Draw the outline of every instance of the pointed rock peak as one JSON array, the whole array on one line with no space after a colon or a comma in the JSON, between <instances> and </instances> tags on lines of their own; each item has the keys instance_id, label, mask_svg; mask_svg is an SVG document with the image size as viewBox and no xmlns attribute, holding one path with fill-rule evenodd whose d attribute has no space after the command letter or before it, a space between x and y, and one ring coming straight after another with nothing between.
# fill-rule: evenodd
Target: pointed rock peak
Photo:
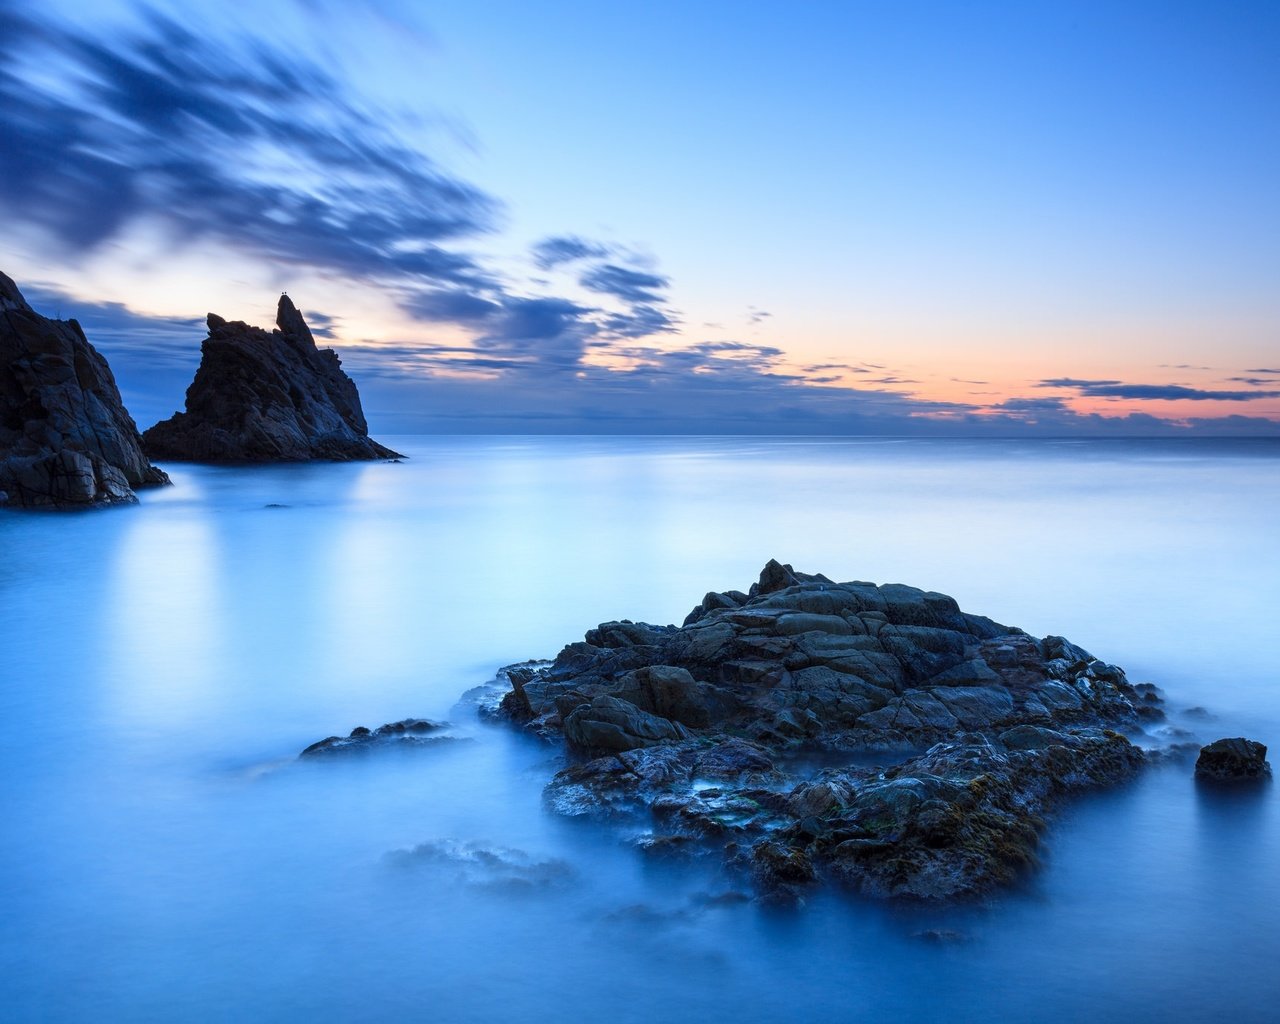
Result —
<instances>
[{"instance_id":1,"label":"pointed rock peak","mask_svg":"<svg viewBox=\"0 0 1280 1024\"><path fill-rule=\"evenodd\" d=\"M753 591L761 595L776 592L798 584L799 582L791 566L782 564L772 558L762 569L758 583Z\"/></svg>"},{"instance_id":2,"label":"pointed rock peak","mask_svg":"<svg viewBox=\"0 0 1280 1024\"><path fill-rule=\"evenodd\" d=\"M226 320L213 312L207 313L207 324L208 328L211 333L218 329L226 326Z\"/></svg>"},{"instance_id":3,"label":"pointed rock peak","mask_svg":"<svg viewBox=\"0 0 1280 1024\"><path fill-rule=\"evenodd\" d=\"M315 343L309 328L300 312L286 293L282 293L279 300L276 324L282 334L304 339L314 347Z\"/></svg>"},{"instance_id":4,"label":"pointed rock peak","mask_svg":"<svg viewBox=\"0 0 1280 1024\"><path fill-rule=\"evenodd\" d=\"M0 310L16 309L27 311L33 311L22 295L15 282L0 270Z\"/></svg>"}]
</instances>

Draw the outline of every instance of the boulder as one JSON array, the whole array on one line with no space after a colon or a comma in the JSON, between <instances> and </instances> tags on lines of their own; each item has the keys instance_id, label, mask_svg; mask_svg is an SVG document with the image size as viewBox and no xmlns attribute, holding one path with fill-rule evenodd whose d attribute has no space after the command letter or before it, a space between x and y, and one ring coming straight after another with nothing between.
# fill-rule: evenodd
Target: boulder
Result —
<instances>
[{"instance_id":1,"label":"boulder","mask_svg":"<svg viewBox=\"0 0 1280 1024\"><path fill-rule=\"evenodd\" d=\"M838 583L771 560L749 592L708 593L680 627L611 621L591 630L549 664L512 667L501 710L511 721L577 753L610 754L584 762L572 755L546 786L547 805L563 815L625 818L655 840L636 844L650 852L697 843L721 846L726 867L751 876L762 898L799 897L800 888L831 877L872 896L949 900L982 895L1033 865L1045 815L1070 793L1126 780L1144 764L1144 754L1118 730L1136 728L1159 694L1130 685L1122 672L1058 636L1039 641L1015 628L964 612L946 595L901 585Z\"/></svg>"},{"instance_id":2,"label":"boulder","mask_svg":"<svg viewBox=\"0 0 1280 1024\"><path fill-rule=\"evenodd\" d=\"M1201 748L1195 766L1195 777L1199 780L1218 782L1251 781L1271 777L1271 768L1266 758L1268 748L1262 743L1243 738L1223 738Z\"/></svg>"},{"instance_id":3,"label":"boulder","mask_svg":"<svg viewBox=\"0 0 1280 1024\"><path fill-rule=\"evenodd\" d=\"M77 321L49 319L33 311L11 279L0 272L0 506L47 509L75 509L137 501L134 489L169 483L168 477L146 459L136 425L125 409L111 370L103 357L89 343Z\"/></svg>"},{"instance_id":4,"label":"boulder","mask_svg":"<svg viewBox=\"0 0 1280 1024\"><path fill-rule=\"evenodd\" d=\"M589 750L624 751L672 740L689 739L692 734L680 724L644 711L628 701L601 694L588 703L581 705L564 718L564 735L572 743L581 748Z\"/></svg>"},{"instance_id":5,"label":"boulder","mask_svg":"<svg viewBox=\"0 0 1280 1024\"><path fill-rule=\"evenodd\" d=\"M356 386L342 370L340 358L330 349L319 349L302 316L287 295L280 296L274 332L208 314L208 336L203 343L201 363L186 395L185 410L151 427L142 435L146 450L153 458L200 462L284 462L318 460L343 461L403 458L370 438Z\"/></svg>"}]
</instances>

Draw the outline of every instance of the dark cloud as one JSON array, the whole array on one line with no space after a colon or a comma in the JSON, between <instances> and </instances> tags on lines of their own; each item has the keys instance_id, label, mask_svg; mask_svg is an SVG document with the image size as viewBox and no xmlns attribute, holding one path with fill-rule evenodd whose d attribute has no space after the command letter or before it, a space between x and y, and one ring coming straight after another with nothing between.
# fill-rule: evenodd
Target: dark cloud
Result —
<instances>
[{"instance_id":1,"label":"dark cloud","mask_svg":"<svg viewBox=\"0 0 1280 1024\"><path fill-rule=\"evenodd\" d=\"M304 265L366 280L392 278L472 284L487 282L490 277L469 257L440 244L490 229L497 204L482 192L444 173L420 152L405 145L347 97L341 82L299 54L245 39L230 47L151 11L139 31L101 37L9 6L0 8L0 204L10 216L38 226L70 251L93 250L142 220L165 225L181 240L213 240L281 265Z\"/></svg>"},{"instance_id":2,"label":"dark cloud","mask_svg":"<svg viewBox=\"0 0 1280 1024\"><path fill-rule=\"evenodd\" d=\"M1278 382L1268 377L1252 377L1236 376L1227 378L1228 382L1242 383L1254 386L1274 385Z\"/></svg>"},{"instance_id":3,"label":"dark cloud","mask_svg":"<svg viewBox=\"0 0 1280 1024\"><path fill-rule=\"evenodd\" d=\"M1021 397L1003 401L993 406L996 410L1013 413L1038 413L1053 412L1067 414L1071 414L1070 408L1064 399L1056 397L1025 398Z\"/></svg>"},{"instance_id":4,"label":"dark cloud","mask_svg":"<svg viewBox=\"0 0 1280 1024\"><path fill-rule=\"evenodd\" d=\"M762 322L772 316L771 313L757 308L753 306L748 306L747 322L754 325Z\"/></svg>"},{"instance_id":5,"label":"dark cloud","mask_svg":"<svg viewBox=\"0 0 1280 1024\"><path fill-rule=\"evenodd\" d=\"M1280 391L1268 391L1254 390L1248 391L1216 390L1193 388L1180 385L1160 385L1130 384L1112 380L1082 380L1071 378L1058 378L1038 382L1037 387L1074 389L1083 397L1095 397L1121 399L1151 400L1232 401L1250 401L1259 399L1280 397Z\"/></svg>"},{"instance_id":6,"label":"dark cloud","mask_svg":"<svg viewBox=\"0 0 1280 1024\"><path fill-rule=\"evenodd\" d=\"M678 329L679 322L670 310L664 310L652 305L640 304L631 307L624 312L615 312L605 315L599 325L605 335L615 338L636 339L658 334L673 333Z\"/></svg>"},{"instance_id":7,"label":"dark cloud","mask_svg":"<svg viewBox=\"0 0 1280 1024\"><path fill-rule=\"evenodd\" d=\"M480 324L501 313L501 304L469 291L455 290L431 290L412 294L402 302L403 308L416 318L430 322L447 322L469 325Z\"/></svg>"},{"instance_id":8,"label":"dark cloud","mask_svg":"<svg viewBox=\"0 0 1280 1024\"><path fill-rule=\"evenodd\" d=\"M666 277L611 264L601 264L585 272L579 279L580 284L592 291L612 296L624 302L639 305L649 305L661 302L662 298L658 293L668 287L670 281Z\"/></svg>"},{"instance_id":9,"label":"dark cloud","mask_svg":"<svg viewBox=\"0 0 1280 1024\"><path fill-rule=\"evenodd\" d=\"M1268 368L1250 368L1243 371L1247 373L1274 375L1280 375L1280 369Z\"/></svg>"},{"instance_id":10,"label":"dark cloud","mask_svg":"<svg viewBox=\"0 0 1280 1024\"><path fill-rule=\"evenodd\" d=\"M613 248L602 243L586 240L576 236L554 236L543 239L530 248L535 264L543 270L549 270L564 264L589 259L602 259L612 254Z\"/></svg>"},{"instance_id":11,"label":"dark cloud","mask_svg":"<svg viewBox=\"0 0 1280 1024\"><path fill-rule=\"evenodd\" d=\"M337 328L342 319L319 311L310 310L305 313L307 323L314 337L326 340L334 340L338 337Z\"/></svg>"}]
</instances>

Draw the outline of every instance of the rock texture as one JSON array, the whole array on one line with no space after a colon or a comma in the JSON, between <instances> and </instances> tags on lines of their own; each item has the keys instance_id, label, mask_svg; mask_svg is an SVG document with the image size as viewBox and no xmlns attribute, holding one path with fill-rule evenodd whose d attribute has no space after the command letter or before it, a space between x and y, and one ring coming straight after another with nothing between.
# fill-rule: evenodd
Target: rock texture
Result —
<instances>
[{"instance_id":1,"label":"rock texture","mask_svg":"<svg viewBox=\"0 0 1280 1024\"><path fill-rule=\"evenodd\" d=\"M1249 781L1270 778L1272 769L1266 759L1267 748L1263 743L1242 738L1224 738L1202 747L1195 765L1195 777L1200 780L1219 782Z\"/></svg>"},{"instance_id":2,"label":"rock texture","mask_svg":"<svg viewBox=\"0 0 1280 1024\"><path fill-rule=\"evenodd\" d=\"M146 451L152 458L202 462L350 461L400 457L396 453L370 439L355 384L341 369L339 357L331 349L318 349L308 325L287 295L280 296L276 330L271 332L239 322L229 322L211 313L208 317L208 336L202 344L202 361L186 396L186 410L148 429L143 436Z\"/></svg>"},{"instance_id":3,"label":"rock texture","mask_svg":"<svg viewBox=\"0 0 1280 1024\"><path fill-rule=\"evenodd\" d=\"M679 628L624 621L603 623L548 664L512 666L499 713L566 747L569 762L546 786L548 805L563 814L603 816L629 822L639 846L654 853L714 847L769 898L793 899L821 878L837 880L870 895L947 899L978 895L1013 880L1034 858L1044 814L1071 791L1118 783L1142 766L1144 753L1119 732L1164 716L1154 686L1130 684L1122 671L1058 636L1040 638L963 611L946 595L894 584L838 583L770 561L749 592L709 593Z\"/></svg>"},{"instance_id":4,"label":"rock texture","mask_svg":"<svg viewBox=\"0 0 1280 1024\"><path fill-rule=\"evenodd\" d=\"M33 311L9 276L0 272L0 506L64 509L137 501L134 488L168 483L168 477L146 460L135 423L124 408L115 380L104 358L90 345L77 321L49 319Z\"/></svg>"}]
</instances>

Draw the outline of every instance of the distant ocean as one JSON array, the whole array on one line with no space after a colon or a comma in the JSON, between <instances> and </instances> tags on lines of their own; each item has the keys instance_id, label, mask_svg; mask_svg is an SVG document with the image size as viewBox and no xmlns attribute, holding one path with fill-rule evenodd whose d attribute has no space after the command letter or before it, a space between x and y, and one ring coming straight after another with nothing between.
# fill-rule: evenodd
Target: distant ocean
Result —
<instances>
[{"instance_id":1,"label":"distant ocean","mask_svg":"<svg viewBox=\"0 0 1280 1024\"><path fill-rule=\"evenodd\" d=\"M603 619L679 622L707 590L746 589L769 557L839 580L901 582L952 594L965 610L1070 640L1166 691L1172 727L1204 741L1241 734L1280 747L1280 441L997 441L860 439L384 437L411 458L404 463L225 468L167 465L176 486L143 494L140 507L85 514L0 514L0 1017L24 1021L735 1021L1275 1021L1280 1010L1280 798L1274 785L1225 796L1197 792L1188 763L1151 770L1128 788L1073 803L1050 823L1040 870L985 905L954 908L889 905L825 891L793 913L737 900L711 862L648 862L610 829L555 819L541 808L541 786L554 769L555 749L479 720L456 700L509 662L551 656ZM469 742L316 765L293 759L313 740L411 716L452 719Z\"/></svg>"}]
</instances>

